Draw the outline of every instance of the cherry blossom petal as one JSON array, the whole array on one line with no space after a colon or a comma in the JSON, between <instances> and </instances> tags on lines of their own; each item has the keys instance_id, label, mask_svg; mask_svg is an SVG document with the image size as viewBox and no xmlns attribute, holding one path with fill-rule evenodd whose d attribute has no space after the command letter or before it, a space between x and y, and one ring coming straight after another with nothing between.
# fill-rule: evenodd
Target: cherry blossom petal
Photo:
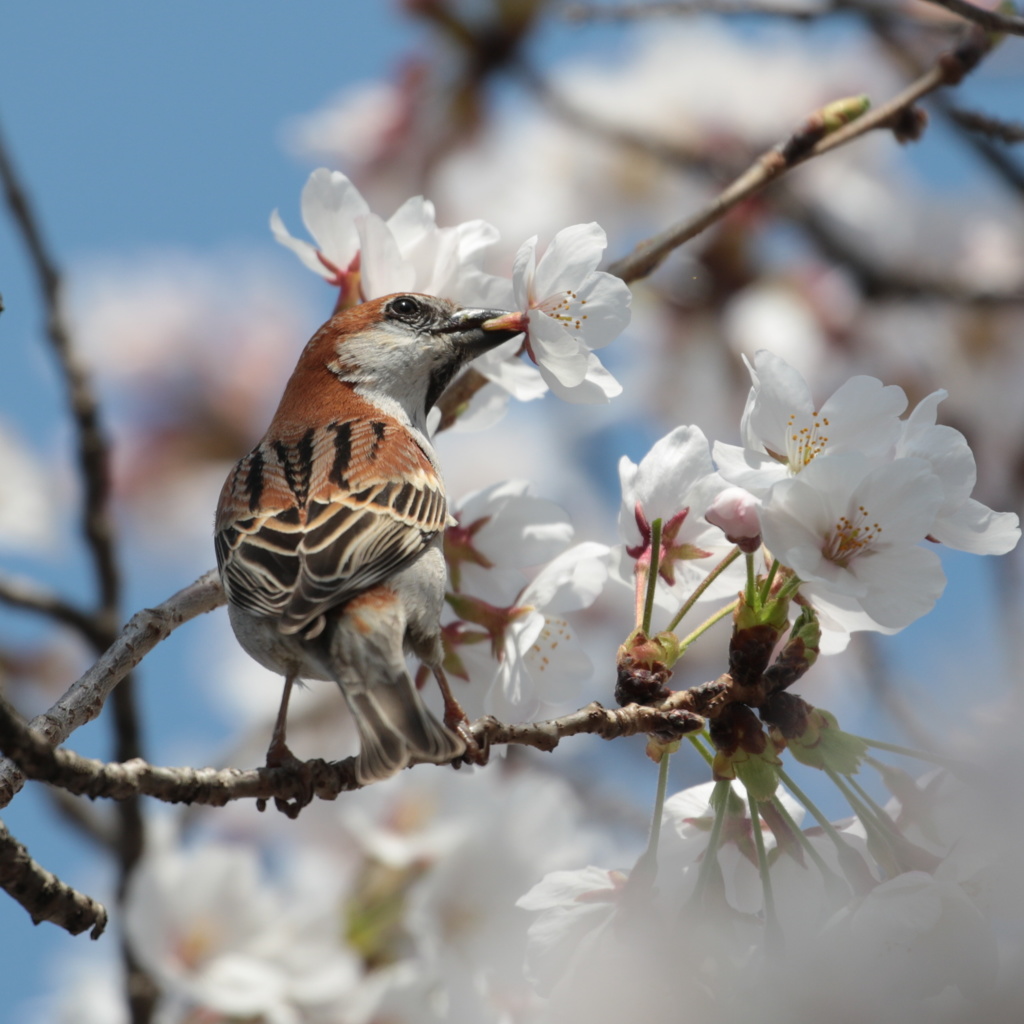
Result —
<instances>
[{"instance_id":1,"label":"cherry blossom petal","mask_svg":"<svg viewBox=\"0 0 1024 1024\"><path fill-rule=\"evenodd\" d=\"M548 564L526 588L519 601L522 606L531 605L553 613L561 613L578 610L589 606L599 595L607 579L608 572L607 559L611 549L606 545L595 542L584 542L570 549Z\"/></svg>"},{"instance_id":2,"label":"cherry blossom petal","mask_svg":"<svg viewBox=\"0 0 1024 1024\"><path fill-rule=\"evenodd\" d=\"M362 254L360 284L363 297L368 300L397 292L414 291L415 271L411 264L402 259L397 241L382 218L374 214L367 214L359 220L358 229Z\"/></svg>"},{"instance_id":3,"label":"cherry blossom petal","mask_svg":"<svg viewBox=\"0 0 1024 1024\"><path fill-rule=\"evenodd\" d=\"M313 172L302 192L301 207L303 222L324 253L336 263L347 262L355 255L357 240L354 224L357 217L370 212L369 206L353 183L342 173L321 168Z\"/></svg>"}]
</instances>

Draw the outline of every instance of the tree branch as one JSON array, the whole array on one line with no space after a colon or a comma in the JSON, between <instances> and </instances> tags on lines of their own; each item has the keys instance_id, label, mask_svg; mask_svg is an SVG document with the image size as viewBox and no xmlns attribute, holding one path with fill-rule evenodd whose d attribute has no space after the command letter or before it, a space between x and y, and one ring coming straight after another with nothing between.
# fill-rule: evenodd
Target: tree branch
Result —
<instances>
[{"instance_id":1,"label":"tree branch","mask_svg":"<svg viewBox=\"0 0 1024 1024\"><path fill-rule=\"evenodd\" d=\"M796 166L839 147L877 128L890 127L919 100L942 86L957 83L976 66L988 48L988 41L975 32L962 46L940 56L932 67L907 88L887 102L824 136L820 129L820 114L814 115L792 137L763 154L731 184L700 211L639 244L631 254L613 263L607 270L629 282L645 277L654 271L669 253L700 233L738 204Z\"/></svg>"},{"instance_id":2,"label":"tree branch","mask_svg":"<svg viewBox=\"0 0 1024 1024\"><path fill-rule=\"evenodd\" d=\"M223 604L225 599L216 570L211 570L157 607L143 610L134 615L116 640L98 660L50 709L33 719L28 727L54 747L63 742L76 729L98 716L106 699L117 684L142 660L144 656L181 624ZM24 778L10 759L0 760L0 807L7 805L23 784Z\"/></svg>"},{"instance_id":3,"label":"tree branch","mask_svg":"<svg viewBox=\"0 0 1024 1024\"><path fill-rule=\"evenodd\" d=\"M1009 152L986 137L980 135L960 119L948 96L939 94L932 98L933 107L955 126L962 140L1010 187L1020 196L1024 196L1024 170L1014 160ZM869 25L891 59L909 76L918 76L923 72L922 63L903 44L887 22L877 19L869 19ZM986 38L980 29L971 29L977 39Z\"/></svg>"},{"instance_id":4,"label":"tree branch","mask_svg":"<svg viewBox=\"0 0 1024 1024\"><path fill-rule=\"evenodd\" d=\"M105 763L54 746L23 722L8 704L0 699L0 747L26 777L55 784L73 794L121 800L145 794L167 802L221 806L237 799L275 800L280 808L294 814L314 798L333 800L342 792L361 788L355 776L355 757L332 763L320 759L296 761L277 768L227 769L153 766L138 758L124 763ZM490 715L472 724L472 735L483 748L498 744L517 744L550 751L565 737L582 734L598 735L606 740L652 732L677 738L704 726L702 712L722 703L723 684L712 683L675 693L652 707L633 704L613 710L595 703L555 720L507 726Z\"/></svg>"},{"instance_id":5,"label":"tree branch","mask_svg":"<svg viewBox=\"0 0 1024 1024\"><path fill-rule=\"evenodd\" d=\"M68 886L33 860L24 846L11 835L0 821L0 886L29 913L35 925L47 920L75 935L91 928L91 938L98 939L107 925L107 912L103 905Z\"/></svg>"}]
</instances>

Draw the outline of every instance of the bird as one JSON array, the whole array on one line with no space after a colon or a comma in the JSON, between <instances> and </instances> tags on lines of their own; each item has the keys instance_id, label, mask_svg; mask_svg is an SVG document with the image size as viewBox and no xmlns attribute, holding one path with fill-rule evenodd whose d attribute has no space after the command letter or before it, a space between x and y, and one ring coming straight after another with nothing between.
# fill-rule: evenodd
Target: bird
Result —
<instances>
[{"instance_id":1,"label":"bird","mask_svg":"<svg viewBox=\"0 0 1024 1024\"><path fill-rule=\"evenodd\" d=\"M297 679L335 680L357 726L360 744L353 768L359 786L387 778L414 761L442 764L462 758L472 737L456 723L442 724L425 706L406 666L408 652L434 670L451 705L440 664L443 656L440 625L446 585L443 534L450 517L438 459L428 435L426 416L464 363L525 331L525 313L461 307L441 297L396 293L341 310L316 331L303 350L264 438L232 468L221 491L215 518L215 549L231 625L241 647L261 665L285 677L284 691L267 758L268 766L293 758L284 740L288 698Z\"/></svg>"}]
</instances>

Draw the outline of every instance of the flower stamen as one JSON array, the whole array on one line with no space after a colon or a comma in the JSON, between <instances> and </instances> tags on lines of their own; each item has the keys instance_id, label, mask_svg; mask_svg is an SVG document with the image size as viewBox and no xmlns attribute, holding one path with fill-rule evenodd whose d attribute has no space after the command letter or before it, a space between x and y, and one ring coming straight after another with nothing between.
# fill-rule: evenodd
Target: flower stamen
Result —
<instances>
[{"instance_id":1,"label":"flower stamen","mask_svg":"<svg viewBox=\"0 0 1024 1024\"><path fill-rule=\"evenodd\" d=\"M839 517L823 548L824 557L842 568L847 568L852 560L859 556L870 552L882 531L882 526L876 522L868 523L868 510L861 504L851 518L846 515Z\"/></svg>"},{"instance_id":2,"label":"flower stamen","mask_svg":"<svg viewBox=\"0 0 1024 1024\"><path fill-rule=\"evenodd\" d=\"M816 412L812 416L812 423L797 430L793 429L796 418L796 413L790 415L787 426L789 433L787 439L787 462L792 472L798 472L809 464L816 457L824 453L830 439L823 431L829 427L830 420Z\"/></svg>"}]
</instances>

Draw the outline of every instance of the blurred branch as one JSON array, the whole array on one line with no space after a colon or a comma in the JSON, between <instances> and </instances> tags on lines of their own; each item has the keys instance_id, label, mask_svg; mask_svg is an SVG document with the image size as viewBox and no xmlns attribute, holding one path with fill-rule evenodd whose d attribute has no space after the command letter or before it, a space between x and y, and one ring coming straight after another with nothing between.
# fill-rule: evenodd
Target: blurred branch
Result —
<instances>
[{"instance_id":1,"label":"blurred branch","mask_svg":"<svg viewBox=\"0 0 1024 1024\"><path fill-rule=\"evenodd\" d=\"M935 95L931 101L936 110L955 126L964 142L974 150L1003 181L1019 194L1024 197L1024 168L1017 164L1010 155L988 138L980 137L957 116L956 109L945 95ZM876 37L882 44L891 59L909 75L916 76L921 74L923 65L901 42L885 19L869 19L869 24ZM973 29L975 38L981 37L980 29Z\"/></svg>"},{"instance_id":2,"label":"blurred branch","mask_svg":"<svg viewBox=\"0 0 1024 1024\"><path fill-rule=\"evenodd\" d=\"M95 629L94 645L99 651L113 642L118 629L121 580L115 552L113 525L109 507L109 448L88 374L75 352L64 316L61 277L43 239L40 225L0 136L0 173L10 213L22 236L39 285L46 314L46 330L66 386L69 409L76 428L78 464L83 490L81 515L83 533L93 562L98 592L97 607L92 617ZM141 754L140 731L132 679L125 679L113 698L114 756L120 761ZM118 808L119 830L116 851L119 863L119 897L123 895L130 873L143 852L144 826L138 800L127 800ZM148 1024L155 1004L155 986L125 946L126 985L133 1024ZM4 765L0 764L0 791L3 787Z\"/></svg>"},{"instance_id":3,"label":"blurred branch","mask_svg":"<svg viewBox=\"0 0 1024 1024\"><path fill-rule=\"evenodd\" d=\"M575 106L552 88L532 67L521 62L516 65L517 77L530 92L557 117L570 126L600 137L606 141L639 151L663 162L667 165L685 169L699 168L711 170L710 161L696 149L689 149L678 142L658 139L648 134L596 117L588 110Z\"/></svg>"},{"instance_id":4,"label":"blurred branch","mask_svg":"<svg viewBox=\"0 0 1024 1024\"><path fill-rule=\"evenodd\" d=\"M446 389L437 403L437 407L441 413L441 418L436 429L439 432L450 428L464 411L475 394L488 383L488 379L476 369L469 367Z\"/></svg>"},{"instance_id":5,"label":"blurred branch","mask_svg":"<svg viewBox=\"0 0 1024 1024\"><path fill-rule=\"evenodd\" d=\"M956 84L975 67L989 49L989 41L979 31L973 31L961 46L940 56L932 67L907 88L884 104L830 132L822 123L826 108L814 115L791 137L763 154L742 174L702 210L638 245L633 253L613 263L607 270L629 282L645 277L654 271L669 253L700 233L741 202L796 166L833 150L877 128L907 128L903 123L912 113L913 106L923 97L946 85Z\"/></svg>"},{"instance_id":6,"label":"blurred branch","mask_svg":"<svg viewBox=\"0 0 1024 1024\"><path fill-rule=\"evenodd\" d=\"M1024 142L1024 123L1007 121L961 107L947 102L943 113L962 128L985 135L1004 143L1009 144Z\"/></svg>"},{"instance_id":7,"label":"blurred branch","mask_svg":"<svg viewBox=\"0 0 1024 1024\"><path fill-rule=\"evenodd\" d=\"M46 313L46 330L66 384L69 404L77 429L79 466L84 488L83 530L93 559L99 584L99 609L96 620L108 633L108 644L115 634L120 581L113 545L111 524L107 506L109 494L108 467L108 444L101 425L97 405L88 376L72 346L62 307L62 281L54 261L47 250L38 221L16 172L4 142L0 136L0 174L8 207L24 242L39 285Z\"/></svg>"},{"instance_id":8,"label":"blurred branch","mask_svg":"<svg viewBox=\"0 0 1024 1024\"><path fill-rule=\"evenodd\" d=\"M587 4L572 4L566 7L564 13L565 20L577 23L604 21L622 22L669 16L684 16L701 13L711 13L721 15L762 15L808 21L833 13L835 8L825 5L813 7L787 3L761 3L756 0L682 0L684 2L640 3L609 5Z\"/></svg>"},{"instance_id":9,"label":"blurred branch","mask_svg":"<svg viewBox=\"0 0 1024 1024\"><path fill-rule=\"evenodd\" d=\"M76 607L29 579L23 578L0 579L0 601L12 606L37 612L75 629L95 647L102 650L105 645L105 633L100 628L92 615Z\"/></svg>"},{"instance_id":10,"label":"blurred branch","mask_svg":"<svg viewBox=\"0 0 1024 1024\"><path fill-rule=\"evenodd\" d=\"M861 293L868 299L925 300L937 299L969 306L1019 306L1024 304L1024 294L1018 292L985 290L967 287L954 277L927 277L918 267L909 272L903 262L896 263L884 254L865 251L832 222L820 208L800 197L795 190L782 183L773 191L771 202L796 228L804 233L826 259L844 267L854 278Z\"/></svg>"},{"instance_id":11,"label":"blurred branch","mask_svg":"<svg viewBox=\"0 0 1024 1024\"><path fill-rule=\"evenodd\" d=\"M927 2L943 8L991 32L1024 35L1024 17L981 8L962 0L923 0Z\"/></svg>"},{"instance_id":12,"label":"blurred branch","mask_svg":"<svg viewBox=\"0 0 1024 1024\"><path fill-rule=\"evenodd\" d=\"M216 570L210 570L196 581L156 607L135 613L116 640L91 668L51 708L29 722L29 729L51 745L60 744L77 728L97 717L110 693L147 654L181 624L224 603L225 599ZM24 778L12 761L5 759L0 762L0 806L6 806L23 784Z\"/></svg>"},{"instance_id":13,"label":"blurred branch","mask_svg":"<svg viewBox=\"0 0 1024 1024\"><path fill-rule=\"evenodd\" d=\"M934 102L937 109L958 128L963 139L1000 178L1022 197L1024 197L1024 170L1001 146L988 138L979 136L962 124L953 112L947 100L943 97L936 97Z\"/></svg>"},{"instance_id":14,"label":"blurred branch","mask_svg":"<svg viewBox=\"0 0 1024 1024\"><path fill-rule=\"evenodd\" d=\"M49 921L75 935L91 928L91 938L98 939L107 925L107 911L102 905L68 886L33 860L23 845L10 834L4 825L0 822L0 886L28 912L34 924Z\"/></svg>"},{"instance_id":15,"label":"blurred branch","mask_svg":"<svg viewBox=\"0 0 1024 1024\"><path fill-rule=\"evenodd\" d=\"M577 22L605 20L623 21L671 15L689 15L697 13L712 13L722 15L747 15L758 14L802 20L810 20L840 11L851 9L892 14L892 10L877 4L866 2L849 2L845 0L817 7L801 6L796 3L759 3L754 0L686 0L679 2L621 5L593 5L573 4L564 11L566 20ZM1024 35L1024 18L978 7L963 0L925 0L925 2L939 6L989 31Z\"/></svg>"},{"instance_id":16,"label":"blurred branch","mask_svg":"<svg viewBox=\"0 0 1024 1024\"><path fill-rule=\"evenodd\" d=\"M72 824L84 835L105 851L116 850L118 842L118 831L109 807L101 807L73 795L60 788L48 787L47 794L56 813Z\"/></svg>"}]
</instances>

